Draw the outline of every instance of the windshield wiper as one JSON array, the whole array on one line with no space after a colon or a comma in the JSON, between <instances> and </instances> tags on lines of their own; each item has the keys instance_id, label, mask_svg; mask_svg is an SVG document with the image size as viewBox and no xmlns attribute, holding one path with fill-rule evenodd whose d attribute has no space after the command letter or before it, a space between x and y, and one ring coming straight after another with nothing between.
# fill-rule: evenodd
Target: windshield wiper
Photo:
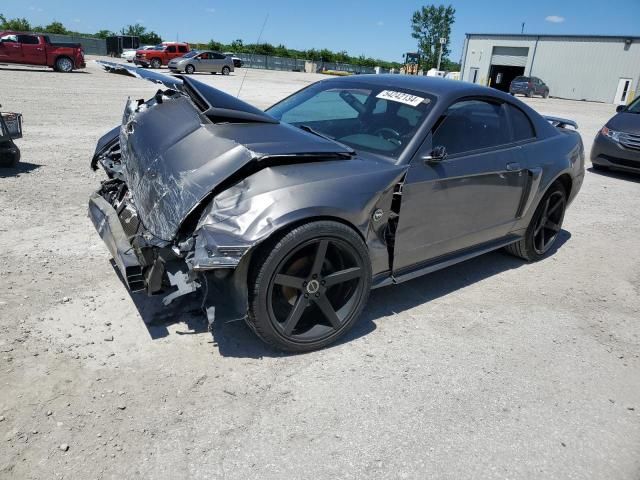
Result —
<instances>
[{"instance_id":1,"label":"windshield wiper","mask_svg":"<svg viewBox=\"0 0 640 480\"><path fill-rule=\"evenodd\" d=\"M325 134L318 131L307 125L302 124L297 127L305 131L315 135L319 137L332 142L342 147L348 151L349 155L353 156L357 152L351 148L335 139Z\"/></svg>"}]
</instances>

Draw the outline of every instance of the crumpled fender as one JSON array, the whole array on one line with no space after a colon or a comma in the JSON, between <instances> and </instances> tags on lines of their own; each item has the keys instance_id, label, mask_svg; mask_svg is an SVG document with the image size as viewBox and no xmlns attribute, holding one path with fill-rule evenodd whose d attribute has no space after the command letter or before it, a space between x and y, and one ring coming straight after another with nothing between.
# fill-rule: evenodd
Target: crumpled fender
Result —
<instances>
[{"instance_id":1,"label":"crumpled fender","mask_svg":"<svg viewBox=\"0 0 640 480\"><path fill-rule=\"evenodd\" d=\"M350 225L357 230L368 245L373 256L371 264L385 270L388 263L382 235L372 235L372 213L379 208L383 210L383 216L374 223L385 225L390 211L391 192L407 168L382 161L375 163L352 159L277 166L265 168L246 178L215 197L205 209L195 230L196 241L194 255L192 259L193 268L200 271L221 268L235 268L249 252L276 232L301 221L323 218L332 218Z\"/></svg>"}]
</instances>

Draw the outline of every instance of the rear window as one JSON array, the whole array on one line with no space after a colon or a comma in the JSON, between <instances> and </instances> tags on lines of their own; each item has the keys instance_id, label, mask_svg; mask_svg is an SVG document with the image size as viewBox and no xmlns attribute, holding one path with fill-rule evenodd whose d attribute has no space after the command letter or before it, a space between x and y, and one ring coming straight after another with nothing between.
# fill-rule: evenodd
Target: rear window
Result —
<instances>
[{"instance_id":1,"label":"rear window","mask_svg":"<svg viewBox=\"0 0 640 480\"><path fill-rule=\"evenodd\" d=\"M514 141L522 141L534 138L535 136L535 132L531 123L527 115L523 111L516 107L509 104L507 106L511 122L514 139Z\"/></svg>"}]
</instances>

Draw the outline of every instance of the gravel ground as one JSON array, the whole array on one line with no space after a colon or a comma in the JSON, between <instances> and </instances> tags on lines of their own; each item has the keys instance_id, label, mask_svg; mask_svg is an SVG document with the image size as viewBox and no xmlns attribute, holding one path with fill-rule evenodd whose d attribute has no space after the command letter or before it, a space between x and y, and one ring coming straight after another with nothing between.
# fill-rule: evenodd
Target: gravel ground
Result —
<instances>
[{"instance_id":1,"label":"gravel ground","mask_svg":"<svg viewBox=\"0 0 640 480\"><path fill-rule=\"evenodd\" d=\"M241 322L216 325L211 335L202 318L184 305L162 312L156 298L130 296L113 269L109 255L86 215L87 199L104 175L89 171L89 161L98 137L119 122L126 97L148 97L158 88L144 81L103 73L92 62L84 72L60 74L38 69L0 66L0 100L4 110L24 113L23 161L19 168L0 172L0 478L187 478L202 479L447 478L640 479L640 199L639 177L587 172L584 187L566 217L559 249L541 263L527 264L498 251L402 285L374 291L361 321L344 342L326 350L298 356L285 356L265 348ZM321 76L299 73L248 70L241 97L263 108ZM614 106L552 99L525 100L541 112L577 119L588 151L595 133L614 111ZM229 77L201 75L201 79L235 95L246 73L241 69Z\"/></svg>"}]
</instances>

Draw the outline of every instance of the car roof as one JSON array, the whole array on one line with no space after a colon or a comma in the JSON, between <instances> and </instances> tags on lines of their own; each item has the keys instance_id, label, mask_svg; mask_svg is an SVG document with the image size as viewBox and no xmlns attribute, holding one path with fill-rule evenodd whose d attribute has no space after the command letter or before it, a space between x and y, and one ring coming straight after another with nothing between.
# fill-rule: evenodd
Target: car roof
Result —
<instances>
[{"instance_id":1,"label":"car roof","mask_svg":"<svg viewBox=\"0 0 640 480\"><path fill-rule=\"evenodd\" d=\"M489 96L502 99L509 99L509 95L495 89L459 80L453 80L436 77L394 74L366 74L364 75L356 75L329 79L323 81L328 82L334 81L341 82L365 83L375 86L390 88L407 89L441 98L445 98L469 96Z\"/></svg>"}]
</instances>

